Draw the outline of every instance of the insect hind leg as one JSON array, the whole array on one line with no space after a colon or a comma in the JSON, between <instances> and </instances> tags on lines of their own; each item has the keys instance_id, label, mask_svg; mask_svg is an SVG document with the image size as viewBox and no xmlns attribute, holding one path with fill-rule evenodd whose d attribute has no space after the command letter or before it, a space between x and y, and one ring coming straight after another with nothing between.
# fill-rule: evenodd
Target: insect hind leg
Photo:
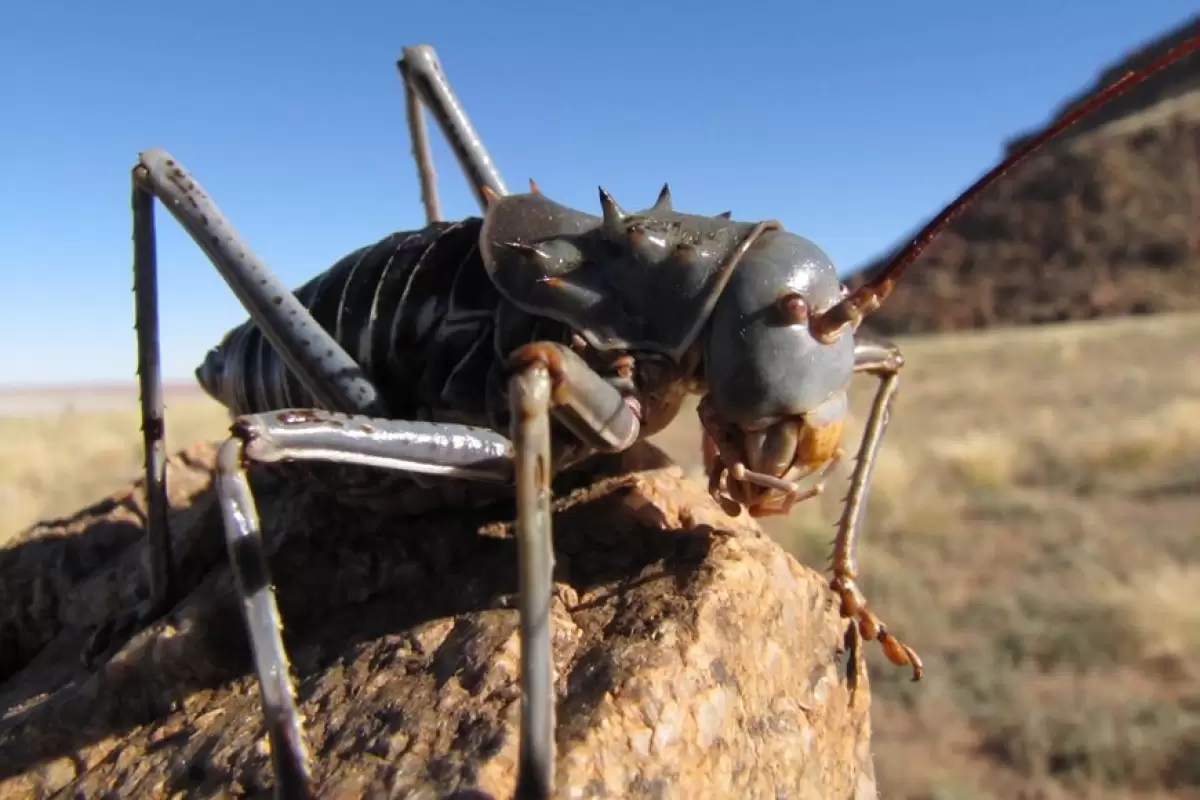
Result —
<instances>
[{"instance_id":1,"label":"insect hind leg","mask_svg":"<svg viewBox=\"0 0 1200 800\"><path fill-rule=\"evenodd\" d=\"M429 44L405 48L397 66L405 86L407 119L422 190L422 198L428 222L437 221L441 218L431 151L421 106L428 107L449 143L481 208L486 208L488 192L501 196L508 193L502 178L445 75L435 52Z\"/></svg>"},{"instance_id":2,"label":"insect hind leg","mask_svg":"<svg viewBox=\"0 0 1200 800\"><path fill-rule=\"evenodd\" d=\"M178 600L177 567L168 528L163 409L157 300L157 266L153 201L156 196L206 254L262 332L303 386L327 407L354 413L387 414L378 392L349 354L321 327L282 281L258 258L195 179L169 153L157 148L141 154L132 172L134 278L139 374L151 561L151 616L161 615Z\"/></svg>"},{"instance_id":3,"label":"insect hind leg","mask_svg":"<svg viewBox=\"0 0 1200 800\"><path fill-rule=\"evenodd\" d=\"M165 429L157 300L157 278L153 196L134 178L132 192L134 263L135 326L137 334L138 366L141 424L143 437L147 524L149 534L151 589L150 616L158 616L175 604L178 590L175 561L167 523Z\"/></svg>"}]
</instances>

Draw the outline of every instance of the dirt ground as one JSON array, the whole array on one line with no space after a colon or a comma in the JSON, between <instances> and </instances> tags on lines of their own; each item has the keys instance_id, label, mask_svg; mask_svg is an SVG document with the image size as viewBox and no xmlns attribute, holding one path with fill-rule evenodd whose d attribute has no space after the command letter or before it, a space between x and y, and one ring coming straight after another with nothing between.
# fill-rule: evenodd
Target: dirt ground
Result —
<instances>
[{"instance_id":1,"label":"dirt ground","mask_svg":"<svg viewBox=\"0 0 1200 800\"><path fill-rule=\"evenodd\" d=\"M862 557L863 583L871 601L895 632L919 650L926 663L926 679L915 686L871 649L875 754L882 797L900 798L1200 797L1200 507L1200 314L1167 316L901 339L908 362L871 500ZM140 449L134 400L97 404L81 393L70 408L47 396L30 407L0 403L0 478L4 538L40 518L69 513L105 495L136 475ZM824 564L841 493L834 491L765 526L802 562ZM173 449L195 439L219 436L226 422L218 408L182 390L170 394L167 427ZM692 472L697 470L699 450L694 414L689 410L656 441ZM872 386L863 378L855 393L855 409L865 411Z\"/></svg>"}]
</instances>

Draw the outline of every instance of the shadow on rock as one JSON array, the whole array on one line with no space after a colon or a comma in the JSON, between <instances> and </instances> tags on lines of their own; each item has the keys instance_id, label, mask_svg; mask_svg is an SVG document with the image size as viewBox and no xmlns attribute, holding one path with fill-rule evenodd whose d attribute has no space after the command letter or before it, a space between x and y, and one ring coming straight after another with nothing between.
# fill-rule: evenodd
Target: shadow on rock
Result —
<instances>
[{"instance_id":1,"label":"shadow on rock","mask_svg":"<svg viewBox=\"0 0 1200 800\"><path fill-rule=\"evenodd\" d=\"M186 792L191 796L269 792L270 773L261 731L257 690L232 579L224 565L220 518L205 474L211 453L190 454L172 461L173 530L190 594L167 618L127 637L129 619L145 596L142 494L137 486L70 519L44 524L5 552L6 639L18 643L6 657L5 720L0 731L0 780L27 781L42 792L73 786L82 791ZM476 783L482 765L512 743L519 697L515 546L511 536L512 504L502 501L483 509L398 517L349 508L327 494L308 492L276 476L255 474L253 480L268 540L288 537L270 561L313 758L334 772L368 753L378 768L339 778L426 785L447 793ZM689 596L715 535L710 526L669 525L664 511L641 496L636 472L668 468L669 458L645 443L629 454L599 459L591 473L566 473L557 481L554 523L556 552L555 645L567 689L559 701L560 740L583 737L601 698L642 664L615 656L613 650L653 635L664 619L683 626L693 625ZM107 645L118 651L95 670L80 655ZM51 612L35 613L47 580L56 586Z\"/></svg>"}]
</instances>

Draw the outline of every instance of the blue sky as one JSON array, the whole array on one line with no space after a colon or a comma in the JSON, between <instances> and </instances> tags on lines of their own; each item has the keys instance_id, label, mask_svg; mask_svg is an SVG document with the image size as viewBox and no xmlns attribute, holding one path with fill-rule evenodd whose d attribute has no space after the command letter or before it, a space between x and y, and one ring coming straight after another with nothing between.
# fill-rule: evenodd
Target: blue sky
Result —
<instances>
[{"instance_id":1,"label":"blue sky","mask_svg":"<svg viewBox=\"0 0 1200 800\"><path fill-rule=\"evenodd\" d=\"M1194 0L841 3L448 3L163 2L44 2L3 4L0 14L0 278L0 384L132 380L135 368L130 266L129 171L141 149L164 146L192 171L264 259L294 287L359 245L424 223L394 62L405 44L431 43L512 190L532 176L554 199L583 208L596 208L596 185L603 184L627 207L648 203L668 180L680 209L712 214L731 207L738 218L774 218L818 243L848 272L887 248L994 163L1005 137L1043 122L1065 96L1090 82L1101 65L1195 13ZM164 371L170 379L189 379L206 350L245 315L208 262L168 215L159 213ZM477 209L441 139L435 145L445 215L464 216Z\"/></svg>"}]
</instances>

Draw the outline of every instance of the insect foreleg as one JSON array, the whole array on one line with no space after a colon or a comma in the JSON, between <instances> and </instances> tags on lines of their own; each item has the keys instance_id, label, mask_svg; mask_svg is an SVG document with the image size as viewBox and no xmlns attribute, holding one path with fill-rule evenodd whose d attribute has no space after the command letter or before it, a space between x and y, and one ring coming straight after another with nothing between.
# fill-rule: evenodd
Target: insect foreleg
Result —
<instances>
[{"instance_id":1,"label":"insect foreleg","mask_svg":"<svg viewBox=\"0 0 1200 800\"><path fill-rule=\"evenodd\" d=\"M554 559L551 524L549 463L551 456L550 416L552 381L545 364L535 362L513 376L510 385L513 442L516 452L517 541L519 556L518 577L520 600L522 707L518 775L515 798L546 798L551 796L554 779L554 737L555 713L552 638L550 623Z\"/></svg>"},{"instance_id":2,"label":"insect foreleg","mask_svg":"<svg viewBox=\"0 0 1200 800\"><path fill-rule=\"evenodd\" d=\"M554 686L550 623L552 591L553 551L550 508L551 456L550 416L595 450L621 451L635 443L641 430L639 420L616 389L591 370L575 353L557 344L541 342L520 347L509 360L513 371L510 381L511 429L515 451L522 651L522 721L517 798L549 798L554 785Z\"/></svg>"},{"instance_id":3,"label":"insect foreleg","mask_svg":"<svg viewBox=\"0 0 1200 800\"><path fill-rule=\"evenodd\" d=\"M500 196L508 194L503 179L446 78L433 48L426 44L404 49L397 66L405 86L407 119L422 190L422 196L428 222L439 221L440 215L435 173L421 105L428 107L445 135L481 207L487 207L487 191Z\"/></svg>"},{"instance_id":4,"label":"insect foreleg","mask_svg":"<svg viewBox=\"0 0 1200 800\"><path fill-rule=\"evenodd\" d=\"M351 412L385 414L376 389L340 345L314 321L307 310L255 254L199 184L166 151L155 149L142 154L132 172L134 278L140 390L142 407L151 567L152 603L150 617L166 612L176 598L175 566L167 523L167 496L165 483L164 428L157 304L157 270L153 198L158 197L210 259L268 339L306 389L331 407Z\"/></svg>"},{"instance_id":5,"label":"insect foreleg","mask_svg":"<svg viewBox=\"0 0 1200 800\"><path fill-rule=\"evenodd\" d=\"M862 339L856 342L854 371L870 374L880 378L878 388L869 412L834 544L831 587L840 597L842 615L853 619L859 636L868 641L878 639L890 661L898 665L912 666L914 681L919 680L923 672L923 664L915 651L893 636L882 621L869 607L855 580L858 576L857 553L871 476L890 415L891 406L898 389L899 373L904 361L901 351L893 344L877 340Z\"/></svg>"}]
</instances>

